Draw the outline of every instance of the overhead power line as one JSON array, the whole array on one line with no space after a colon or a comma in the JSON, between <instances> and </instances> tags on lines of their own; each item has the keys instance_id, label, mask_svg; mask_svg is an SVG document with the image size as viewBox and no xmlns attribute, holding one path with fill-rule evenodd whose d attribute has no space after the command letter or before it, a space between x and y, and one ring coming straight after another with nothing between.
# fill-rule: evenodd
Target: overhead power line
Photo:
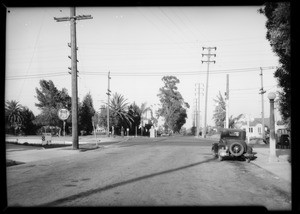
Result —
<instances>
[{"instance_id":1,"label":"overhead power line","mask_svg":"<svg viewBox=\"0 0 300 214\"><path fill-rule=\"evenodd\" d=\"M174 71L168 72L122 72L115 72L110 75L114 76L158 76L170 74L171 75L206 75L206 71L201 71L197 70L195 71L190 71L172 72ZM247 68L233 69L215 70L211 70L210 73L211 74L237 73L244 72L250 72L257 71L261 68L259 67L255 67L253 68ZM108 73L104 72L82 72L83 75L105 75ZM271 66L269 67L263 67L265 71L266 70L270 70L276 68L275 66Z\"/></svg>"},{"instance_id":2,"label":"overhead power line","mask_svg":"<svg viewBox=\"0 0 300 214\"><path fill-rule=\"evenodd\" d=\"M174 71L168 72L115 72L111 73L111 76L152 76L173 75L206 75L206 71L194 70L196 71L188 71L172 72ZM265 70L271 70L276 68L276 66L269 66L267 67L262 67L242 68L232 69L214 70L210 70L210 74L216 75L219 74L242 73L258 71L261 68ZM27 75L23 75L9 76L4 79L7 80L15 80L22 79L37 78L50 77L63 76L67 74L64 72L58 72L56 73L46 73ZM92 75L101 76L101 75L105 76L107 75L107 71L99 72L86 72L82 71L80 75Z\"/></svg>"}]
</instances>

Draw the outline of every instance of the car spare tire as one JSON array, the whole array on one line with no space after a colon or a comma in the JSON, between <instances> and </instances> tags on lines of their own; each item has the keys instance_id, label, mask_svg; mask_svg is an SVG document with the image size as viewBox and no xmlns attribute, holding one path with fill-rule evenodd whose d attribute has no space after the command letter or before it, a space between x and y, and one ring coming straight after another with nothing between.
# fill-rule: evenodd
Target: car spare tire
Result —
<instances>
[{"instance_id":1,"label":"car spare tire","mask_svg":"<svg viewBox=\"0 0 300 214\"><path fill-rule=\"evenodd\" d=\"M235 142L233 143L229 146L229 150L232 155L238 157L236 156L241 156L244 152L244 146L239 142Z\"/></svg>"}]
</instances>

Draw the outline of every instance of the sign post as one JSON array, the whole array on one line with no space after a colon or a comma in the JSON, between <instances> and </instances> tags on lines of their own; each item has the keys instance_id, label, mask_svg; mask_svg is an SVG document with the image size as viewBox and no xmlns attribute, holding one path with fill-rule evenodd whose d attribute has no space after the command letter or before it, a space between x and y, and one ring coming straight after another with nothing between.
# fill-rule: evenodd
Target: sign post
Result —
<instances>
[{"instance_id":1,"label":"sign post","mask_svg":"<svg viewBox=\"0 0 300 214\"><path fill-rule=\"evenodd\" d=\"M63 120L63 134L65 137L65 120L67 120L70 114L70 112L66 109L62 109L64 108L58 110L58 116L60 120Z\"/></svg>"}]
</instances>

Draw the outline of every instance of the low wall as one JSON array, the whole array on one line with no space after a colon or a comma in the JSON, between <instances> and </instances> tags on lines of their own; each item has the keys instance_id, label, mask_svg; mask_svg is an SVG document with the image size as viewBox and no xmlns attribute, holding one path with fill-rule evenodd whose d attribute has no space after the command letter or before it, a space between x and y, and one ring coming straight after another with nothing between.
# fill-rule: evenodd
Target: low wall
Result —
<instances>
[{"instance_id":1,"label":"low wall","mask_svg":"<svg viewBox=\"0 0 300 214\"><path fill-rule=\"evenodd\" d=\"M23 138L6 138L6 140L4 141L9 142L21 144L27 143L30 144L42 144L42 138L25 138L27 139ZM70 144L71 146L72 142L71 141L55 140L51 140L51 144L63 144L67 145Z\"/></svg>"}]
</instances>

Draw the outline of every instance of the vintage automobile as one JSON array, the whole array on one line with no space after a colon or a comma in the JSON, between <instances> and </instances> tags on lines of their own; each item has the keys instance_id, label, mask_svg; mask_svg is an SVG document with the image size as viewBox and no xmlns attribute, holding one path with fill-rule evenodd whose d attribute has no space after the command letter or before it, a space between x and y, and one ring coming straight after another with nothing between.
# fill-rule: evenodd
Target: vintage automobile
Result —
<instances>
[{"instance_id":1,"label":"vintage automobile","mask_svg":"<svg viewBox=\"0 0 300 214\"><path fill-rule=\"evenodd\" d=\"M221 161L225 158L228 157L237 158L241 158L247 161L248 162L250 162L250 160L255 159L254 155L256 154L253 150L251 146L247 145L246 140L246 131L239 129L224 129L221 133L219 142L212 145L212 154L216 157Z\"/></svg>"},{"instance_id":2,"label":"vintage automobile","mask_svg":"<svg viewBox=\"0 0 300 214\"><path fill-rule=\"evenodd\" d=\"M282 134L279 139L279 142L277 142L276 147L277 148L284 149L288 149L290 148L290 144L289 135L287 134Z\"/></svg>"}]
</instances>

